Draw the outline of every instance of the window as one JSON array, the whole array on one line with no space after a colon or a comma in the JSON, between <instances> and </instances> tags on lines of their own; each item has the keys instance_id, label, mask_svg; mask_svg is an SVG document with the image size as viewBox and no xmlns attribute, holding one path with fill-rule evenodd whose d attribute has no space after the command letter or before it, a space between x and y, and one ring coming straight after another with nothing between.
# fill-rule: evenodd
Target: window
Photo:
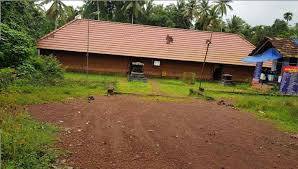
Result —
<instances>
[{"instance_id":1,"label":"window","mask_svg":"<svg viewBox=\"0 0 298 169\"><path fill-rule=\"evenodd\" d=\"M154 60L153 65L156 66L160 66L160 61L156 60Z\"/></svg>"}]
</instances>

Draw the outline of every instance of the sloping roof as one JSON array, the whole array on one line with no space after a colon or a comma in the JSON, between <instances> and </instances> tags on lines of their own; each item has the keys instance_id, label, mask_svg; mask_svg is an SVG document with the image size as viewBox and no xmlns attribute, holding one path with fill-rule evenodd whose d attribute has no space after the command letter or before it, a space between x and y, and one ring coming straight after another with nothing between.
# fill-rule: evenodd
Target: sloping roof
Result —
<instances>
[{"instance_id":1,"label":"sloping roof","mask_svg":"<svg viewBox=\"0 0 298 169\"><path fill-rule=\"evenodd\" d=\"M37 43L38 48L70 51L85 52L87 51L88 32L88 23L89 25L89 53L95 53L140 57L167 59L173 60L192 61L203 62L207 46L206 41L212 35L212 41L206 61L210 63L217 63L239 65L244 65L255 66L251 64L244 63L241 59L249 54L254 48L256 47L239 35L228 33L201 31L173 28L169 28L144 25L91 20L81 19L71 21L71 22L41 38ZM173 38L173 42L168 45L166 40L168 35Z\"/></svg>"},{"instance_id":2,"label":"sloping roof","mask_svg":"<svg viewBox=\"0 0 298 169\"><path fill-rule=\"evenodd\" d=\"M252 51L251 55L253 55L255 53L259 53L269 48L276 48L283 56L284 57L294 57L298 58L298 46L295 42L295 41L291 39L281 38L273 38L267 37L263 39L256 48L256 49Z\"/></svg>"}]
</instances>

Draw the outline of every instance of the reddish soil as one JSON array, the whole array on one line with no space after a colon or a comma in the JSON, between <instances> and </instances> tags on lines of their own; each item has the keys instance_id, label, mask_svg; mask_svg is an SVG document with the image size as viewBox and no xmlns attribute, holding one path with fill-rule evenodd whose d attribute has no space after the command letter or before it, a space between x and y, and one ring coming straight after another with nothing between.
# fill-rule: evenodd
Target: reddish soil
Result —
<instances>
[{"instance_id":1,"label":"reddish soil","mask_svg":"<svg viewBox=\"0 0 298 169\"><path fill-rule=\"evenodd\" d=\"M209 102L201 100L194 100L186 102L169 102L148 100L132 96L116 96L108 97L102 96L89 103L83 99L68 103L59 103L36 105L29 107L34 118L55 124L64 128L61 132L58 146L71 152L66 158L67 164L76 168L129 169L270 169L274 168L285 169L298 169L298 139L291 138L289 134L279 131L268 121L257 120L252 114L238 111L226 106L220 106L215 102Z\"/></svg>"}]
</instances>

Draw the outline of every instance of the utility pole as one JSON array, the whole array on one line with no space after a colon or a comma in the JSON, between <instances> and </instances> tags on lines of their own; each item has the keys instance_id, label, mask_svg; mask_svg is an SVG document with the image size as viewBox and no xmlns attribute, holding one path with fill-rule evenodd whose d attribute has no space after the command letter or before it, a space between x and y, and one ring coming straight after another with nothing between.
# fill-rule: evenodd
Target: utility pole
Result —
<instances>
[{"instance_id":1,"label":"utility pole","mask_svg":"<svg viewBox=\"0 0 298 169\"><path fill-rule=\"evenodd\" d=\"M207 57L210 45L211 43L212 45L211 39L212 41L212 36L213 32L211 32L210 39L208 39L206 40L207 48L206 50L204 59L200 75L200 79L199 88L200 91L204 91L204 89L200 86L202 86L202 82L204 69L206 62Z\"/></svg>"},{"instance_id":2,"label":"utility pole","mask_svg":"<svg viewBox=\"0 0 298 169\"><path fill-rule=\"evenodd\" d=\"M89 42L90 36L89 38L90 34L89 36L90 29L89 31L90 27L89 29L90 26L89 25L90 19L88 19L87 24L87 43L86 58L86 67L87 79L88 81L89 69Z\"/></svg>"}]
</instances>

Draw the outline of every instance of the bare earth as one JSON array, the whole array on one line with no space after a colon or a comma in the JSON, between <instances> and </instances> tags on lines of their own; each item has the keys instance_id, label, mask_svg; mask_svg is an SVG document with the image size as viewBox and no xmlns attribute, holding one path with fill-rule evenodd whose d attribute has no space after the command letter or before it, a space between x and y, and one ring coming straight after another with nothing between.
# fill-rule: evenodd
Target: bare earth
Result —
<instances>
[{"instance_id":1,"label":"bare earth","mask_svg":"<svg viewBox=\"0 0 298 169\"><path fill-rule=\"evenodd\" d=\"M195 100L184 102L169 102L148 100L133 96L100 96L90 103L85 100L79 100L68 103L59 103L35 105L28 107L34 117L39 120L54 123L63 128L60 134L60 140L57 146L71 152L66 159L67 164L76 168L101 169L174 169L270 169L274 168L285 169L298 169L298 140L290 137L290 135L277 130L269 122L258 120L249 113L241 112L225 106L220 106L215 102L209 102L201 100Z\"/></svg>"}]
</instances>

